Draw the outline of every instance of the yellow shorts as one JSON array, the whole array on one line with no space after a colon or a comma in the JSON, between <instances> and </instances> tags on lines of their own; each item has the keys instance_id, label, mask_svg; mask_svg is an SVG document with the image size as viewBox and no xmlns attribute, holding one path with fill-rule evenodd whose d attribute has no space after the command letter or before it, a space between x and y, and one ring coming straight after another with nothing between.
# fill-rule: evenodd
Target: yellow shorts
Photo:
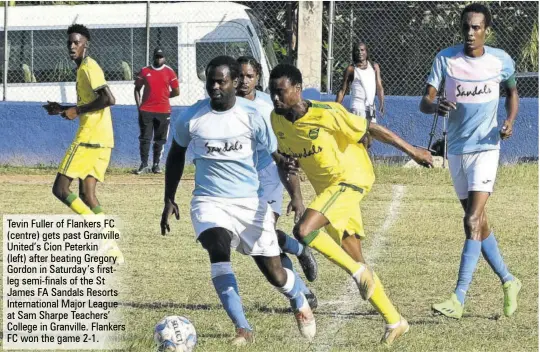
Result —
<instances>
[{"instance_id":1,"label":"yellow shorts","mask_svg":"<svg viewBox=\"0 0 540 352\"><path fill-rule=\"evenodd\" d=\"M76 143L72 143L68 149L59 167L58 172L71 178L79 178L84 180L88 176L92 176L101 182L103 182L110 159L112 149L110 148L89 146Z\"/></svg>"},{"instance_id":2,"label":"yellow shorts","mask_svg":"<svg viewBox=\"0 0 540 352\"><path fill-rule=\"evenodd\" d=\"M351 235L356 234L362 238L365 237L361 213L360 203L367 193L367 190L350 184L341 183L338 185L334 185L327 188L315 198L308 208L315 210L323 214L328 220L331 223L325 227L328 234L340 245L345 233Z\"/></svg>"}]
</instances>

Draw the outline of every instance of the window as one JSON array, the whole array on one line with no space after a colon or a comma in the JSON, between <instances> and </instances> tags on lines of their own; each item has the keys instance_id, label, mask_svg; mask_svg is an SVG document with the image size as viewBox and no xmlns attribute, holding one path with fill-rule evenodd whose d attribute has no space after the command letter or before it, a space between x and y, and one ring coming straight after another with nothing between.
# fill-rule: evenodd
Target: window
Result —
<instances>
[{"instance_id":1,"label":"window","mask_svg":"<svg viewBox=\"0 0 540 352\"><path fill-rule=\"evenodd\" d=\"M239 41L237 42L196 42L196 63L198 76L201 81L205 81L205 70L207 65L215 56L226 55L236 58L243 56L253 56L251 48L247 41Z\"/></svg>"},{"instance_id":2,"label":"window","mask_svg":"<svg viewBox=\"0 0 540 352\"><path fill-rule=\"evenodd\" d=\"M8 83L53 82L74 82L76 78L76 67L69 57L66 45L66 30L25 30L25 31L8 31L8 52L9 56L8 71ZM107 28L105 29L90 29L92 39L90 43L89 55L99 63L104 72L106 81L132 81L141 68L146 65L146 28ZM166 62L173 70L178 71L178 40L177 27L151 27L150 32L150 63L153 50L156 46L161 46L166 55ZM1 51L0 56L3 64L3 30L0 34Z\"/></svg>"}]
</instances>

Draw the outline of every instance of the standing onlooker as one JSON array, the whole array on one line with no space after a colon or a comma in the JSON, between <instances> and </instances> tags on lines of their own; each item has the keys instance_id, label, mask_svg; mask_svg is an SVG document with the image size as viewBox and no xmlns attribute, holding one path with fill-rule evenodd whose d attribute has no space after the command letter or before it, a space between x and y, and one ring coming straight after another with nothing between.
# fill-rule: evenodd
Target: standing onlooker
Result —
<instances>
[{"instance_id":1,"label":"standing onlooker","mask_svg":"<svg viewBox=\"0 0 540 352\"><path fill-rule=\"evenodd\" d=\"M375 107L375 95L377 95L379 102L379 111L381 118L385 111L384 96L384 91L382 83L379 65L370 61L368 48L365 43L359 42L355 47L353 51L353 64L347 67L345 72L341 88L336 97L336 102L341 103L349 87L351 88L351 99L349 111L356 115L365 117L371 122L376 122Z\"/></svg>"},{"instance_id":2,"label":"standing onlooker","mask_svg":"<svg viewBox=\"0 0 540 352\"><path fill-rule=\"evenodd\" d=\"M138 170L135 171L136 174L152 173L161 173L159 162L167 139L170 121L171 109L169 99L179 95L179 84L174 70L165 64L165 57L162 49L158 47L154 50L152 66L143 67L136 79L134 93L136 103L139 113L140 137L139 135L141 164ZM152 135L154 135L153 158L153 165L151 171L148 165L149 152ZM140 90L144 85L144 91L141 105Z\"/></svg>"}]
</instances>

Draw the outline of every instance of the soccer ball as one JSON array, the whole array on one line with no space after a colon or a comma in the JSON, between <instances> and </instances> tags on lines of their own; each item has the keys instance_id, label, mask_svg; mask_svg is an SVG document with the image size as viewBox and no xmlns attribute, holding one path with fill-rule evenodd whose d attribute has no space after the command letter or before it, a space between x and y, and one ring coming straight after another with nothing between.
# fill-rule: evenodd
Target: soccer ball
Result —
<instances>
[{"instance_id":1,"label":"soccer ball","mask_svg":"<svg viewBox=\"0 0 540 352\"><path fill-rule=\"evenodd\" d=\"M187 318L180 316L167 316L157 323L154 329L154 340L158 347L158 351L185 352L192 352L197 342L197 335L193 325Z\"/></svg>"}]
</instances>

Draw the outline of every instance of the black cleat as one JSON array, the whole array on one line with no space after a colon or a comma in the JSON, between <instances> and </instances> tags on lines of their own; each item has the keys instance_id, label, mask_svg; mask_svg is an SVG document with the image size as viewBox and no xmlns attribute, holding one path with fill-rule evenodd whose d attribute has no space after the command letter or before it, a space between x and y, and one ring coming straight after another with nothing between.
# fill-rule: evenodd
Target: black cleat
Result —
<instances>
[{"instance_id":1,"label":"black cleat","mask_svg":"<svg viewBox=\"0 0 540 352\"><path fill-rule=\"evenodd\" d=\"M297 257L299 262L306 277L308 281L313 282L317 277L318 270L318 266L310 247L304 246L302 253Z\"/></svg>"},{"instance_id":2,"label":"black cleat","mask_svg":"<svg viewBox=\"0 0 540 352\"><path fill-rule=\"evenodd\" d=\"M161 174L162 172L161 168L160 168L159 164L154 164L152 168L152 172L155 174Z\"/></svg>"},{"instance_id":3,"label":"black cleat","mask_svg":"<svg viewBox=\"0 0 540 352\"><path fill-rule=\"evenodd\" d=\"M149 167L145 164L141 164L139 168L136 170L134 170L134 173L138 175L150 173L151 171Z\"/></svg>"},{"instance_id":4,"label":"black cleat","mask_svg":"<svg viewBox=\"0 0 540 352\"><path fill-rule=\"evenodd\" d=\"M310 289L310 292L306 294L304 294L312 311L314 311L318 306L318 301L316 296Z\"/></svg>"}]
</instances>

